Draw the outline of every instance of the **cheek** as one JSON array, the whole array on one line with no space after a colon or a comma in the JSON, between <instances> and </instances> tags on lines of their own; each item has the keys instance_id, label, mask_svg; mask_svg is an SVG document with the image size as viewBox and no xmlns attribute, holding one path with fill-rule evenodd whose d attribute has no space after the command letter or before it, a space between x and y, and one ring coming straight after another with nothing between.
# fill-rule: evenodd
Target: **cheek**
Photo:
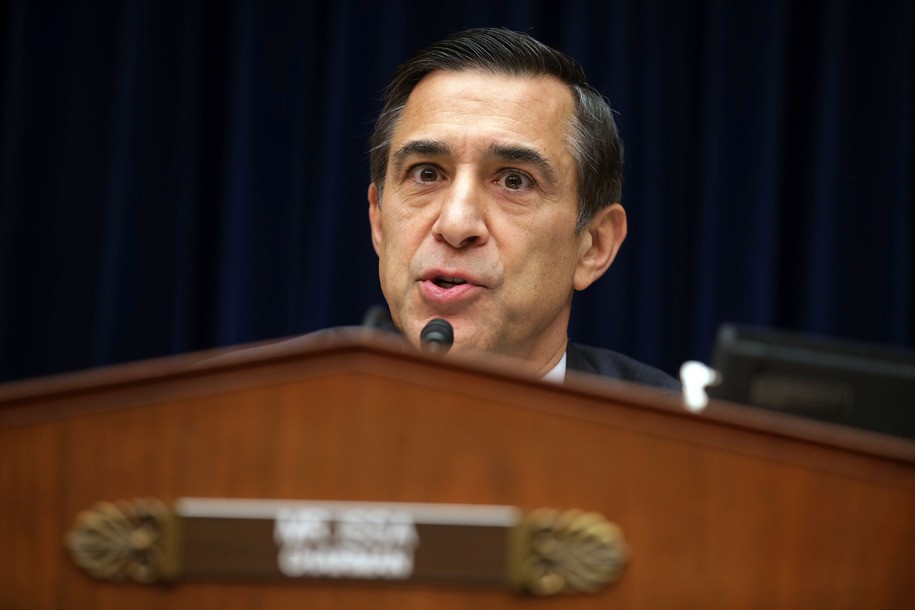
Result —
<instances>
[{"instance_id":1,"label":"cheek","mask_svg":"<svg viewBox=\"0 0 915 610\"><path fill-rule=\"evenodd\" d=\"M408 282L410 275L410 266L416 252L416 248L412 241L412 236L405 226L395 223L388 223L386 227L385 238L379 253L379 273L381 286L384 293L391 296L401 291Z\"/></svg>"},{"instance_id":2,"label":"cheek","mask_svg":"<svg viewBox=\"0 0 915 610\"><path fill-rule=\"evenodd\" d=\"M534 286L543 294L564 294L570 292L578 258L578 242L559 232L552 232L548 234L542 233L530 241L526 250L515 257L527 287Z\"/></svg>"}]
</instances>

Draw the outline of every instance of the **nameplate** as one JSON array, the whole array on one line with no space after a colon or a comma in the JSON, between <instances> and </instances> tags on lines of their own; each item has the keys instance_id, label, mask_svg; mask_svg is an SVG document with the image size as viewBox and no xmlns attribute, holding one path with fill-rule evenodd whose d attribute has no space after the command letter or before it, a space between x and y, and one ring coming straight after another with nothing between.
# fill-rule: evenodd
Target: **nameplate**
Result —
<instances>
[{"instance_id":1,"label":"nameplate","mask_svg":"<svg viewBox=\"0 0 915 610\"><path fill-rule=\"evenodd\" d=\"M79 515L65 542L75 562L93 577L106 580L170 583L200 580L353 580L365 582L444 583L472 586L501 587L543 595L595 591L618 578L629 554L619 528L598 514L574 510L540 509L526 513L513 506L443 504L182 498L169 507L156 500L99 504Z\"/></svg>"}]
</instances>

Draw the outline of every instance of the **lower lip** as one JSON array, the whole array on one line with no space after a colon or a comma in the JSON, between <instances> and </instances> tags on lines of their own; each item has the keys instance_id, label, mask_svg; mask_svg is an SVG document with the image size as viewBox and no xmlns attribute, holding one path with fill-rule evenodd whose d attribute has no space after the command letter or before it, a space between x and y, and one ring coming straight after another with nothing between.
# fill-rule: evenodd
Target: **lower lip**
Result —
<instances>
[{"instance_id":1,"label":"lower lip","mask_svg":"<svg viewBox=\"0 0 915 610\"><path fill-rule=\"evenodd\" d=\"M474 284L468 283L457 285L450 288L444 288L437 285L433 281L423 280L420 283L422 293L426 300L438 304L448 304L461 302L473 297L482 287Z\"/></svg>"}]
</instances>

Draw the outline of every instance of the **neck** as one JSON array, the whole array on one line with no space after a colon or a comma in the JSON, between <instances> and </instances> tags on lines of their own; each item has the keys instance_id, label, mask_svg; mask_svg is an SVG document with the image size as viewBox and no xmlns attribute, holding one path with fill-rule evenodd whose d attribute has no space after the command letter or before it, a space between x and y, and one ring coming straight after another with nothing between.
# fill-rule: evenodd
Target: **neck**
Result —
<instances>
[{"instance_id":1,"label":"neck","mask_svg":"<svg viewBox=\"0 0 915 610\"><path fill-rule=\"evenodd\" d=\"M538 377L542 377L554 368L560 361L566 352L568 339L562 341L557 349L550 353L547 359L543 360L539 364L532 362L534 375Z\"/></svg>"}]
</instances>

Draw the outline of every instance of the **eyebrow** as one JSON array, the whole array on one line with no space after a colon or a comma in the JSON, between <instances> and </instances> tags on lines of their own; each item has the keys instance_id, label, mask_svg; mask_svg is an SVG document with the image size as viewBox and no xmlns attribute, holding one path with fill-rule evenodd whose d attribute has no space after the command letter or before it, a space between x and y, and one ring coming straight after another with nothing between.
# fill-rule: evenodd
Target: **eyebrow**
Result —
<instances>
[{"instance_id":1,"label":"eyebrow","mask_svg":"<svg viewBox=\"0 0 915 610\"><path fill-rule=\"evenodd\" d=\"M506 145L492 144L489 148L488 155L493 158L516 163L524 163L533 165L537 167L551 186L555 186L557 180L555 171L545 156L536 150L530 147Z\"/></svg>"},{"instance_id":2,"label":"eyebrow","mask_svg":"<svg viewBox=\"0 0 915 610\"><path fill-rule=\"evenodd\" d=\"M412 156L446 156L451 153L451 148L446 144L442 142L434 140L412 140L405 144L392 155L392 163L395 174L399 174L405 161Z\"/></svg>"}]
</instances>

